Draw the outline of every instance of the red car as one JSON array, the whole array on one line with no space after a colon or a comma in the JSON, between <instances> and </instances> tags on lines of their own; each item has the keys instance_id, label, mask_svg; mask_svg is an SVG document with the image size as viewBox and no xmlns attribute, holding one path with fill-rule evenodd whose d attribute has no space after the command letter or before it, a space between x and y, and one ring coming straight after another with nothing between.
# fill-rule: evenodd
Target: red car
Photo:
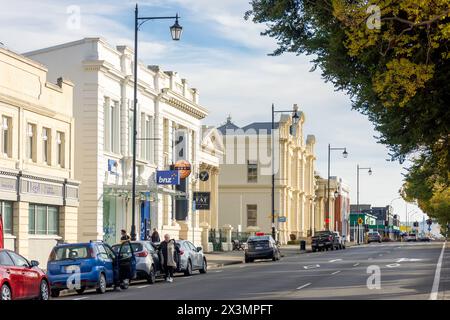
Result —
<instances>
[{"instance_id":1,"label":"red car","mask_svg":"<svg viewBox=\"0 0 450 320\"><path fill-rule=\"evenodd\" d=\"M28 260L14 252L10 251L11 250L0 249L0 300L33 299L48 300L50 290L48 281L45 273L38 267L38 262L34 261L28 262Z\"/></svg>"}]
</instances>

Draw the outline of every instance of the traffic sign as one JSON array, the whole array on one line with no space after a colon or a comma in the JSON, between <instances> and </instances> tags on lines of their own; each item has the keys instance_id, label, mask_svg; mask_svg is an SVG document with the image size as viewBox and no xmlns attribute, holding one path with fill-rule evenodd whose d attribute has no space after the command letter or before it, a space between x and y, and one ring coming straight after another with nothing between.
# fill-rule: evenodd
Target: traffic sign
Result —
<instances>
[{"instance_id":1,"label":"traffic sign","mask_svg":"<svg viewBox=\"0 0 450 320\"><path fill-rule=\"evenodd\" d=\"M278 217L278 222L286 222L286 217L284 216L280 217Z\"/></svg>"},{"instance_id":2,"label":"traffic sign","mask_svg":"<svg viewBox=\"0 0 450 320\"><path fill-rule=\"evenodd\" d=\"M361 225L363 224L363 220L360 216L360 218L358 218L358 224Z\"/></svg>"}]
</instances>

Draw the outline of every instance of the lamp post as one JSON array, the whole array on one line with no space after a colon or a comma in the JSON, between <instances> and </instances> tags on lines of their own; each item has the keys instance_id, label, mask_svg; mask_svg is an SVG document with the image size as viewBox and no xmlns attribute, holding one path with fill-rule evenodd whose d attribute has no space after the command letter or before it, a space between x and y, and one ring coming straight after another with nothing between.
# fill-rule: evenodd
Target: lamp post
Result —
<instances>
[{"instance_id":1,"label":"lamp post","mask_svg":"<svg viewBox=\"0 0 450 320\"><path fill-rule=\"evenodd\" d=\"M368 170L368 174L371 175L372 175L372 169L369 167L360 167L358 163L357 166L357 210L358 214L360 214L359 199L359 174L360 170ZM358 238L358 245L359 243L359 236Z\"/></svg>"},{"instance_id":2,"label":"lamp post","mask_svg":"<svg viewBox=\"0 0 450 320\"><path fill-rule=\"evenodd\" d=\"M327 189L327 212L325 221L326 229L327 230L329 230L330 216L330 165L331 151L339 150L343 150L342 154L344 158L348 158L348 153L346 149L347 148L332 148L330 144L328 146L328 170Z\"/></svg>"},{"instance_id":3,"label":"lamp post","mask_svg":"<svg viewBox=\"0 0 450 320\"><path fill-rule=\"evenodd\" d=\"M272 102L271 117L271 133L272 167L271 196L271 208L272 230L272 237L276 240L275 217L275 177L274 154L274 140L275 120L274 122L275 113L285 113L292 112L292 123L296 125L300 118L298 111L298 107L295 103L292 110L275 110L274 104Z\"/></svg>"},{"instance_id":4,"label":"lamp post","mask_svg":"<svg viewBox=\"0 0 450 320\"><path fill-rule=\"evenodd\" d=\"M138 32L140 27L146 22L152 20L175 19L175 23L170 28L171 35L173 40L177 41L181 38L182 28L178 22L179 17L177 13L176 16L148 17L139 17L138 12L138 6L136 3L135 12L134 44L134 86L133 121L133 148L132 171L132 223L130 235L132 240L136 241L136 227L135 223L136 199L136 151L137 131L137 86L138 56ZM146 138L147 140L152 138Z\"/></svg>"}]
</instances>

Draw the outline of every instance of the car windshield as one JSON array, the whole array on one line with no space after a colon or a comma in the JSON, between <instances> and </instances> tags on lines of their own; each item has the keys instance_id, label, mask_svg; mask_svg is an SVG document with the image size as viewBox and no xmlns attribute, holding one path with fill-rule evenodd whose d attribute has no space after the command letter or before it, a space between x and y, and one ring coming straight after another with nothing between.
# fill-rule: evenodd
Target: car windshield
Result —
<instances>
[{"instance_id":1,"label":"car windshield","mask_svg":"<svg viewBox=\"0 0 450 320\"><path fill-rule=\"evenodd\" d=\"M83 259L90 258L89 249L87 245L75 245L73 246L68 246L58 247L54 249L55 251L55 259L53 259L57 261L60 260L72 259L70 260L79 259Z\"/></svg>"},{"instance_id":2,"label":"car windshield","mask_svg":"<svg viewBox=\"0 0 450 320\"><path fill-rule=\"evenodd\" d=\"M268 241L270 240L270 236L256 236L254 237L249 237L247 241L248 242L255 242L264 241Z\"/></svg>"}]
</instances>

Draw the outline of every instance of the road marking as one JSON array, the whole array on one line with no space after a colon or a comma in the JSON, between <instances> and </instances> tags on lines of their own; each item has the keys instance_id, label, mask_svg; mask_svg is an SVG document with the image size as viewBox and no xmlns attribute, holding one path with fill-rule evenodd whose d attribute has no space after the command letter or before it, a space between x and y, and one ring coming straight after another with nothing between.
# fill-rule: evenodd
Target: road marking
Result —
<instances>
[{"instance_id":1,"label":"road marking","mask_svg":"<svg viewBox=\"0 0 450 320\"><path fill-rule=\"evenodd\" d=\"M419 259L411 258L413 259L407 258L401 258L396 261L397 263L404 262L414 262L421 261L424 259Z\"/></svg>"},{"instance_id":2,"label":"road marking","mask_svg":"<svg viewBox=\"0 0 450 320\"><path fill-rule=\"evenodd\" d=\"M71 300L79 300L88 299L88 297L82 297L73 299Z\"/></svg>"},{"instance_id":3,"label":"road marking","mask_svg":"<svg viewBox=\"0 0 450 320\"><path fill-rule=\"evenodd\" d=\"M304 285L297 288L297 290L300 290L311 285L311 283L308 283Z\"/></svg>"},{"instance_id":4,"label":"road marking","mask_svg":"<svg viewBox=\"0 0 450 320\"><path fill-rule=\"evenodd\" d=\"M360 263L356 263L352 266L355 267L357 266L360 265Z\"/></svg>"},{"instance_id":5,"label":"road marking","mask_svg":"<svg viewBox=\"0 0 450 320\"><path fill-rule=\"evenodd\" d=\"M218 271L214 271L212 272L218 273L223 272L223 270L216 270Z\"/></svg>"},{"instance_id":6,"label":"road marking","mask_svg":"<svg viewBox=\"0 0 450 320\"><path fill-rule=\"evenodd\" d=\"M368 258L368 260L372 260L374 258L369 257L371 258Z\"/></svg>"},{"instance_id":7,"label":"road marking","mask_svg":"<svg viewBox=\"0 0 450 320\"><path fill-rule=\"evenodd\" d=\"M394 264L385 265L387 266L385 267L392 268L398 267L401 265L397 263Z\"/></svg>"},{"instance_id":8,"label":"road marking","mask_svg":"<svg viewBox=\"0 0 450 320\"><path fill-rule=\"evenodd\" d=\"M440 275L443 256L447 242L445 241L442 248L441 252L436 268L435 276L434 279L431 293L430 294L430 300L437 300L439 289Z\"/></svg>"},{"instance_id":9,"label":"road marking","mask_svg":"<svg viewBox=\"0 0 450 320\"><path fill-rule=\"evenodd\" d=\"M332 273L330 274L333 275L340 273L342 271L338 270L340 271L336 271Z\"/></svg>"},{"instance_id":10,"label":"road marking","mask_svg":"<svg viewBox=\"0 0 450 320\"><path fill-rule=\"evenodd\" d=\"M379 254L380 257L384 255L383 254Z\"/></svg>"},{"instance_id":11,"label":"road marking","mask_svg":"<svg viewBox=\"0 0 450 320\"><path fill-rule=\"evenodd\" d=\"M145 285L137 287L139 289L148 287L150 285Z\"/></svg>"},{"instance_id":12,"label":"road marking","mask_svg":"<svg viewBox=\"0 0 450 320\"><path fill-rule=\"evenodd\" d=\"M303 267L303 268L308 270L309 269L313 269L318 268L321 266L318 264L314 265L308 265Z\"/></svg>"},{"instance_id":13,"label":"road marking","mask_svg":"<svg viewBox=\"0 0 450 320\"><path fill-rule=\"evenodd\" d=\"M328 261L331 263L339 261L342 261L342 259L335 259Z\"/></svg>"}]
</instances>

